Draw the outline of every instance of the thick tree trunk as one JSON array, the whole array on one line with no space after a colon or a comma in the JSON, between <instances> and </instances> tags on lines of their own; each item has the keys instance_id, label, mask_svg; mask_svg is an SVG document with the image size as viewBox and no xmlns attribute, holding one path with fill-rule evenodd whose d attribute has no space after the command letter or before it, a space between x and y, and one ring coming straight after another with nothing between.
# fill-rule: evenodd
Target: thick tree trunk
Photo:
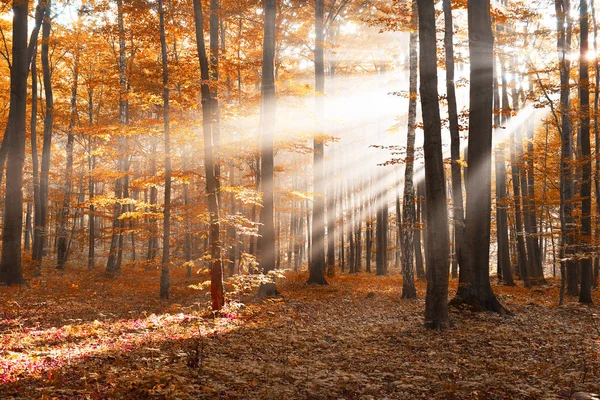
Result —
<instances>
[{"instance_id":1,"label":"thick tree trunk","mask_svg":"<svg viewBox=\"0 0 600 400\"><path fill-rule=\"evenodd\" d=\"M420 57L419 62L421 102L424 126L424 143L427 213L427 232L428 242L426 254L427 262L427 287L425 311L425 327L433 329L443 329L451 326L447 306L448 296L449 249L448 219L446 201L446 194L441 137L441 126L437 83L436 30L434 0L418 0Z\"/></svg>"},{"instance_id":2,"label":"thick tree trunk","mask_svg":"<svg viewBox=\"0 0 600 400\"><path fill-rule=\"evenodd\" d=\"M327 284L325 277L325 202L324 198L325 190L323 171L324 165L324 145L322 137L316 136L314 140L314 147L313 170L314 178L313 182L315 194L313 204L311 239L312 244L308 283L322 285ZM317 129L318 134L323 134L324 106L324 84L325 80L324 67L324 0L315 0L315 48L314 52L315 60L315 97Z\"/></svg>"},{"instance_id":3,"label":"thick tree trunk","mask_svg":"<svg viewBox=\"0 0 600 400\"><path fill-rule=\"evenodd\" d=\"M415 151L415 142L417 95L417 76L418 58L417 49L418 35L417 31L418 23L418 14L416 0L412 0L412 19L409 49L409 101L407 135L406 148L406 157L403 200L403 209L402 218L403 224L402 251L401 253L403 282L402 293L402 298L412 298L416 297L416 289L414 283L414 261L413 257L414 245L415 217L415 192L413 184L414 159Z\"/></svg>"},{"instance_id":4,"label":"thick tree trunk","mask_svg":"<svg viewBox=\"0 0 600 400\"><path fill-rule=\"evenodd\" d=\"M29 42L24 44L27 46L26 53L26 66L27 74L29 74L30 68L37 52L37 41L42 23L47 11L45 0L39 0L36 7L35 18L35 24L30 34ZM0 146L0 185L3 178L5 165L7 158L10 145L9 141L11 136L8 133L9 129L12 125L11 122L11 114L9 113L8 119L1 145Z\"/></svg>"},{"instance_id":5,"label":"thick tree trunk","mask_svg":"<svg viewBox=\"0 0 600 400\"><path fill-rule=\"evenodd\" d=\"M275 242L274 211L274 145L275 123L275 108L276 104L275 93L275 40L276 18L276 0L265 0L264 31L263 56L261 89L262 97L261 113L262 127L261 156L261 181L263 197L263 206L260 211L259 236L257 240L258 256L262 268L265 273L275 269Z\"/></svg>"},{"instance_id":6,"label":"thick tree trunk","mask_svg":"<svg viewBox=\"0 0 600 400\"><path fill-rule=\"evenodd\" d=\"M493 38L491 24L489 0L478 2L470 2L468 6L468 24L470 64L469 125L467 191L464 261L460 271L460 284L454 301L470 304L479 309L503 313L507 312L496 298L491 288L489 277L489 258L491 203L492 112L493 108Z\"/></svg>"},{"instance_id":7,"label":"thick tree trunk","mask_svg":"<svg viewBox=\"0 0 600 400\"><path fill-rule=\"evenodd\" d=\"M21 256L21 248L23 209L23 169L25 154L27 98L27 32L28 0L14 0L12 9L13 13L13 21L11 83L8 136L8 153L6 179L5 206L3 215L2 238L2 252L0 264L0 282L8 285L19 284L25 284L22 273Z\"/></svg>"},{"instance_id":8,"label":"thick tree trunk","mask_svg":"<svg viewBox=\"0 0 600 400\"><path fill-rule=\"evenodd\" d=\"M201 87L203 122L204 149L206 180L206 188L208 199L208 209L210 217L209 236L209 249L211 272L211 303L213 310L220 310L225 304L223 286L223 271L221 253L219 214L219 204L217 198L217 189L215 169L215 162L213 154L213 138L211 130L211 98L209 84L209 65L205 50L201 0L193 0L196 40L202 82Z\"/></svg>"}]
</instances>

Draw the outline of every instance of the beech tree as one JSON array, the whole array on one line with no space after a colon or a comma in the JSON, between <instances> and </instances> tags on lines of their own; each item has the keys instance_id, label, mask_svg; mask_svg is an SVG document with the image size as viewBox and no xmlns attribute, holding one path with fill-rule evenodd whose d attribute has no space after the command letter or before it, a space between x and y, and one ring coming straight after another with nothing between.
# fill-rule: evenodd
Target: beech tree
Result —
<instances>
[{"instance_id":1,"label":"beech tree","mask_svg":"<svg viewBox=\"0 0 600 400\"><path fill-rule=\"evenodd\" d=\"M313 165L314 191L311 237L312 244L308 283L323 285L327 283L325 276L326 267L325 262L325 188L323 172L324 166L324 137L316 136L313 141L314 151ZM324 91L325 78L324 67L324 43L325 39L324 24L324 0L315 0L315 48L314 52L315 60L315 100L317 127L318 134L323 135Z\"/></svg>"},{"instance_id":2,"label":"beech tree","mask_svg":"<svg viewBox=\"0 0 600 400\"><path fill-rule=\"evenodd\" d=\"M8 285L19 284L25 284L22 271L21 258L21 246L23 214L23 170L25 154L26 125L27 82L28 68L27 64L28 0L14 0L12 8L13 15L12 44L12 57L10 81L10 96L9 125L7 131L8 135L6 184L3 219L2 238L2 253L0 263L0 281Z\"/></svg>"},{"instance_id":3,"label":"beech tree","mask_svg":"<svg viewBox=\"0 0 600 400\"><path fill-rule=\"evenodd\" d=\"M448 299L449 245L448 221L446 203L446 192L441 142L441 126L437 84L436 28L435 17L435 9L433 0L417 0L419 27L419 66L420 92L423 120L425 168L425 178L427 210L426 214L427 230L426 262L427 266L427 287L425 313L425 327L433 329L443 329L450 327L450 322L447 303Z\"/></svg>"},{"instance_id":4,"label":"beech tree","mask_svg":"<svg viewBox=\"0 0 600 400\"><path fill-rule=\"evenodd\" d=\"M468 6L468 22L470 66L469 105L469 152L466 183L467 199L466 208L464 262L460 269L458 290L455 297L455 301L470 304L480 309L504 313L505 309L498 301L491 288L489 276L490 217L491 213L491 166L493 87L493 37L492 33L489 0L478 2L470 2Z\"/></svg>"}]
</instances>

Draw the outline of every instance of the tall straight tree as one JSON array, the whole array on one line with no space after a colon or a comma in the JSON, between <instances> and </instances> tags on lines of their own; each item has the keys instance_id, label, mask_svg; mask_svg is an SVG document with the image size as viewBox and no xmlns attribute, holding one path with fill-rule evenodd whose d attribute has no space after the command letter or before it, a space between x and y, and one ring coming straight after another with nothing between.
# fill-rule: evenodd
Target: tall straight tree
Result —
<instances>
[{"instance_id":1,"label":"tall straight tree","mask_svg":"<svg viewBox=\"0 0 600 400\"><path fill-rule=\"evenodd\" d=\"M583 303L592 303L591 293L592 285L592 258L588 243L591 243L592 238L591 217L591 165L590 142L590 121L589 98L589 63L587 58L589 49L588 38L589 29L587 0L580 0L580 71L579 88L580 114L581 118L579 131L581 146L581 154L583 163L582 170L582 179L580 193L582 203L581 208L581 229L582 251L585 255L581 261L581 283L579 301Z\"/></svg>"},{"instance_id":2,"label":"tall straight tree","mask_svg":"<svg viewBox=\"0 0 600 400\"><path fill-rule=\"evenodd\" d=\"M448 310L449 238L445 180L442 152L440 113L438 95L436 44L436 29L434 0L418 0L419 36L419 63L420 89L424 135L425 178L427 210L426 214L427 228L426 234L427 238L426 259L427 267L427 286L425 312L425 327L433 329L442 329L450 327L450 322Z\"/></svg>"},{"instance_id":3,"label":"tall straight tree","mask_svg":"<svg viewBox=\"0 0 600 400\"><path fill-rule=\"evenodd\" d=\"M462 251L464 240L464 214L461 170L460 137L455 84L454 79L453 22L451 0L443 0L443 7L445 27L444 32L445 65L446 75L446 87L448 106L448 113L451 142L451 157L452 197L454 229L454 254L457 265L460 266L462 262ZM453 274L455 274L455 269L453 266Z\"/></svg>"},{"instance_id":4,"label":"tall straight tree","mask_svg":"<svg viewBox=\"0 0 600 400\"><path fill-rule=\"evenodd\" d=\"M401 252L403 283L402 292L402 298L412 298L416 297L416 290L414 282L414 230L416 229L415 220L415 192L413 184L413 179L415 148L415 139L417 104L417 78L418 56L417 52L418 38L418 13L416 0L412 0L411 29L409 43L409 90L410 94L409 101L406 152L406 158L404 184L402 220L403 230Z\"/></svg>"},{"instance_id":5,"label":"tall straight tree","mask_svg":"<svg viewBox=\"0 0 600 400\"><path fill-rule=\"evenodd\" d=\"M165 27L165 13L163 0L158 0L159 24L161 48L163 91L163 113L165 149L164 161L165 165L165 179L164 202L163 227L163 245L162 262L160 282L160 298L167 299L169 296L169 262L170 240L171 189L171 169L170 146L170 124L169 93L169 83L168 60Z\"/></svg>"},{"instance_id":6,"label":"tall straight tree","mask_svg":"<svg viewBox=\"0 0 600 400\"><path fill-rule=\"evenodd\" d=\"M73 80L71 88L71 96L69 125L67 135L67 142L66 151L67 155L63 199L63 207L60 216L59 226L57 230L58 235L57 252L57 269L65 270L68 257L67 225L69 220L70 208L70 200L72 188L73 162L74 130L77 120L77 99L79 68L79 31L77 31L73 59Z\"/></svg>"},{"instance_id":7,"label":"tall straight tree","mask_svg":"<svg viewBox=\"0 0 600 400\"><path fill-rule=\"evenodd\" d=\"M215 172L215 163L213 149L213 138L211 128L211 97L209 83L209 64L205 49L202 7L201 0L194 0L193 5L195 28L196 42L201 74L201 90L202 120L204 144L204 161L206 177L206 189L210 219L208 243L211 269L211 303L213 310L220 310L225 304L223 286L223 272L221 252L219 215L219 206L217 198L217 188Z\"/></svg>"},{"instance_id":8,"label":"tall straight tree","mask_svg":"<svg viewBox=\"0 0 600 400\"><path fill-rule=\"evenodd\" d=\"M471 0L468 4L468 25L470 64L469 116L469 136L468 143L469 153L466 184L467 191L464 260L460 270L459 285L455 300L472 305L480 309L505 313L505 309L498 301L491 288L489 276L489 262L491 199L492 116L493 106L493 39L490 12L490 0L477 1Z\"/></svg>"},{"instance_id":9,"label":"tall straight tree","mask_svg":"<svg viewBox=\"0 0 600 400\"><path fill-rule=\"evenodd\" d=\"M122 230L123 222L120 218L123 208L120 200L123 196L124 188L124 177L120 176L116 179L114 192L116 200L113 212L112 230L109 253L105 271L109 276L114 276L120 272L121 264L121 248L123 240ZM119 57L118 61L119 81L120 90L119 93L119 123L122 127L126 125L127 99L126 58L126 49L123 10L123 0L117 0L117 18L119 42ZM119 162L119 172L122 173L126 170L126 161L124 158L124 139L120 136L118 139L120 155Z\"/></svg>"},{"instance_id":10,"label":"tall straight tree","mask_svg":"<svg viewBox=\"0 0 600 400\"><path fill-rule=\"evenodd\" d=\"M27 97L27 81L28 69L27 64L28 0L13 0L12 62L11 71L9 120L10 124L7 130L9 136L6 179L5 204L3 216L2 239L2 252L0 264L0 282L10 285L17 284L26 284L22 275L21 254L22 218L23 206L23 170L25 154Z\"/></svg>"},{"instance_id":11,"label":"tall straight tree","mask_svg":"<svg viewBox=\"0 0 600 400\"><path fill-rule=\"evenodd\" d=\"M308 283L323 285L327 283L325 276L325 245L324 241L325 231L325 202L324 198L325 190L323 171L324 157L324 144L323 137L316 136L314 140L313 177L314 190L315 194L312 213L311 248ZM315 60L315 94L317 129L318 134L322 134L324 114L324 85L325 81L324 64L324 42L325 38L324 15L324 0L315 0L315 48L314 52Z\"/></svg>"},{"instance_id":12,"label":"tall straight tree","mask_svg":"<svg viewBox=\"0 0 600 400\"><path fill-rule=\"evenodd\" d=\"M560 72L560 103L561 125L560 129L561 137L561 167L560 190L561 242L561 266L562 281L560 303L562 304L565 280L568 275L568 283L567 294L572 295L578 295L577 275L578 264L574 259L575 254L574 237L573 196L574 192L573 175L571 164L572 160L573 146L572 126L570 116L570 61L568 55L571 50L572 27L569 15L571 7L570 0L555 0L555 5L557 20L557 48Z\"/></svg>"},{"instance_id":13,"label":"tall straight tree","mask_svg":"<svg viewBox=\"0 0 600 400\"><path fill-rule=\"evenodd\" d=\"M259 235L257 245L260 264L265 273L275 268L275 241L274 218L274 147L275 113L276 100L275 95L275 40L276 18L276 0L265 0L264 15L264 26L262 76L261 86L262 100L261 114L262 126L261 155L260 164L263 206L260 211Z\"/></svg>"},{"instance_id":14,"label":"tall straight tree","mask_svg":"<svg viewBox=\"0 0 600 400\"><path fill-rule=\"evenodd\" d=\"M40 215L38 220L39 224L35 228L34 233L33 254L33 258L35 265L35 274L39 274L43 257L46 238L46 232L48 216L48 199L49 177L54 115L54 107L51 72L49 49L49 44L51 29L51 1L49 0L45 4L46 9L42 24L42 34L41 59L45 104L45 114L43 124L43 139L40 178L39 201L39 208Z\"/></svg>"}]
</instances>

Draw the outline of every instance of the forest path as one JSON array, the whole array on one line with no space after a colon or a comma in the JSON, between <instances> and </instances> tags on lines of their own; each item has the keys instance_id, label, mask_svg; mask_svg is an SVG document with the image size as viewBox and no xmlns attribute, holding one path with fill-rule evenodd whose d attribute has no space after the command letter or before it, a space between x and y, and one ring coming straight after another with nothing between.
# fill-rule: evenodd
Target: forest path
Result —
<instances>
[{"instance_id":1,"label":"forest path","mask_svg":"<svg viewBox=\"0 0 600 400\"><path fill-rule=\"evenodd\" d=\"M573 297L564 307L556 307L557 286L537 289L493 287L515 316L503 317L494 314L451 311L454 328L440 332L423 329L425 283L417 282L418 298L412 301L400 299L401 280L398 276L380 277L364 274L331 278L328 287L305 286L306 274L290 274L278 283L284 297L260 301L246 294L230 304L216 319L202 310L206 299L198 291L187 287L183 271L174 270L172 298L167 302L157 300L157 272L125 271L121 277L109 282L84 272L70 274L68 282L59 273L31 283L32 288L3 288L0 292L0 389L7 398L173 399L177 398L286 399L432 399L539 399L568 398L573 391L600 392L600 339L592 321L599 308L579 305ZM456 281L451 282L450 294L455 292ZM600 304L599 292L594 292L596 304Z\"/></svg>"}]
</instances>

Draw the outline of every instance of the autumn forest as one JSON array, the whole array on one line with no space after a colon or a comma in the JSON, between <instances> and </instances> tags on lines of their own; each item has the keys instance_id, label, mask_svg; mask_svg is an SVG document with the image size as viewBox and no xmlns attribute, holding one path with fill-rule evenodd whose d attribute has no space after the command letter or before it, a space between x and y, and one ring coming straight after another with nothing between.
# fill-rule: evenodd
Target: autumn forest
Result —
<instances>
[{"instance_id":1,"label":"autumn forest","mask_svg":"<svg viewBox=\"0 0 600 400\"><path fill-rule=\"evenodd\" d=\"M0 0L0 230L0 398L35 399L600 399L600 56L595 0L187 0Z\"/></svg>"}]
</instances>

